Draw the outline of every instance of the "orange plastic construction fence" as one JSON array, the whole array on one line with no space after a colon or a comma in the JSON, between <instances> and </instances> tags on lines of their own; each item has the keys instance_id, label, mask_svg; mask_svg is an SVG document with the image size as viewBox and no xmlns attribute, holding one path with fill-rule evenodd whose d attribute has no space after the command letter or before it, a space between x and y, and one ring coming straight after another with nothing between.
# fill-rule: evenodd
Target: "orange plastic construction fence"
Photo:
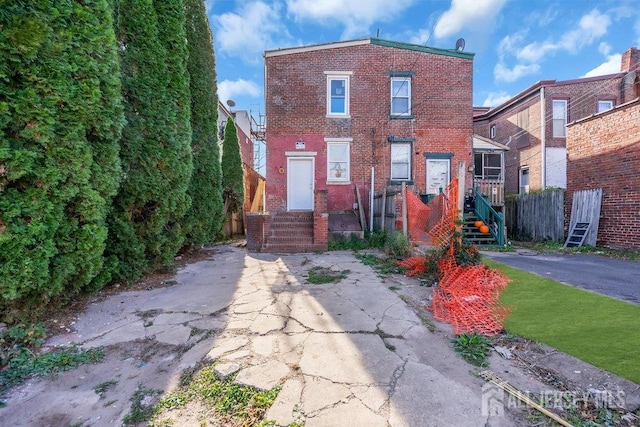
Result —
<instances>
[{"instance_id":1,"label":"orange plastic construction fence","mask_svg":"<svg viewBox=\"0 0 640 427\"><path fill-rule=\"evenodd\" d=\"M461 239L456 233L457 222L460 212L458 208L458 181L455 177L444 191L433 199L426 205L414 194L407 192L408 227L410 236L414 243L425 243L449 249L439 264L439 281L433 291L432 310L436 319L452 324L455 334L476 332L486 335L495 335L503 329L503 322L510 311L499 303L500 294L507 284L508 278L504 275L483 265L475 265L465 266L457 264L454 252L454 239ZM428 259L424 256L416 256L397 263L406 268L408 277L428 272Z\"/></svg>"}]
</instances>

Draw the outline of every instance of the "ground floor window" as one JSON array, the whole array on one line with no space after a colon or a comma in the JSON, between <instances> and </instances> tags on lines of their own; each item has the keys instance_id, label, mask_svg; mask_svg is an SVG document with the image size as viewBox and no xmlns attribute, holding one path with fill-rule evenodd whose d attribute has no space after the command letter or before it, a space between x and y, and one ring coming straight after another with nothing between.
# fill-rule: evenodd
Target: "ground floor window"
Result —
<instances>
[{"instance_id":1,"label":"ground floor window","mask_svg":"<svg viewBox=\"0 0 640 427\"><path fill-rule=\"evenodd\" d=\"M391 146L391 180L410 180L411 176L411 143L393 143Z\"/></svg>"},{"instance_id":2,"label":"ground floor window","mask_svg":"<svg viewBox=\"0 0 640 427\"><path fill-rule=\"evenodd\" d=\"M350 182L350 143L347 141L332 141L327 143L327 182Z\"/></svg>"}]
</instances>

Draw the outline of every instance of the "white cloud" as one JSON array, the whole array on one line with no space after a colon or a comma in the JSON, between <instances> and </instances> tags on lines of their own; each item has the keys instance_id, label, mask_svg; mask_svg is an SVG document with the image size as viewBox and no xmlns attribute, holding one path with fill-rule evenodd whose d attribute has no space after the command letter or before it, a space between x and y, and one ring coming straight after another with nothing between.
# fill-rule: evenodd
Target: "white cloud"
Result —
<instances>
[{"instance_id":1,"label":"white cloud","mask_svg":"<svg viewBox=\"0 0 640 427\"><path fill-rule=\"evenodd\" d=\"M429 39L431 34L429 30L421 29L419 31L410 36L409 41L409 43L421 45L426 45Z\"/></svg>"},{"instance_id":2,"label":"white cloud","mask_svg":"<svg viewBox=\"0 0 640 427\"><path fill-rule=\"evenodd\" d=\"M558 48L572 53L576 53L585 46L590 45L599 38L606 34L611 23L611 18L607 15L602 15L599 11L594 9L586 15L581 18L577 28L566 33L561 37L558 43Z\"/></svg>"},{"instance_id":3,"label":"white cloud","mask_svg":"<svg viewBox=\"0 0 640 427\"><path fill-rule=\"evenodd\" d=\"M581 77L591 77L610 74L614 74L620 72L621 62L621 54L614 54L607 57L607 61L603 63L586 73Z\"/></svg>"},{"instance_id":4,"label":"white cloud","mask_svg":"<svg viewBox=\"0 0 640 427\"><path fill-rule=\"evenodd\" d=\"M507 67L504 63L497 63L494 69L494 77L497 82L513 82L525 76L537 73L540 69L540 66L537 64L523 65L525 64L518 64L511 68Z\"/></svg>"},{"instance_id":5,"label":"white cloud","mask_svg":"<svg viewBox=\"0 0 640 427\"><path fill-rule=\"evenodd\" d=\"M326 26L338 24L345 26L342 35L342 39L346 39L365 36L369 36L369 29L375 22L391 22L412 5L416 0L395 1L381 0L287 0L288 13L298 21L309 21Z\"/></svg>"},{"instance_id":6,"label":"white cloud","mask_svg":"<svg viewBox=\"0 0 640 427\"><path fill-rule=\"evenodd\" d=\"M594 9L581 17L576 27L555 38L549 38L544 41L537 41L521 46L528 34L526 30L504 37L497 46L499 62L494 69L494 77L496 81L507 82L513 82L522 77L539 72L541 62L548 56L561 52L576 54L585 47L592 44L606 34L612 22L611 17ZM603 42L599 46L599 51L606 56L611 48L607 43ZM515 64L510 68L507 60L511 55L516 59Z\"/></svg>"},{"instance_id":7,"label":"white cloud","mask_svg":"<svg viewBox=\"0 0 640 427\"><path fill-rule=\"evenodd\" d=\"M599 44L598 51L605 56L608 56L611 51L612 48L610 44L605 42L602 42Z\"/></svg>"},{"instance_id":8,"label":"white cloud","mask_svg":"<svg viewBox=\"0 0 640 427\"><path fill-rule=\"evenodd\" d=\"M457 34L463 29L470 31L486 30L491 31L497 15L499 14L506 1L507 0L452 0L450 9L443 13L434 30L435 37L442 38Z\"/></svg>"},{"instance_id":9,"label":"white cloud","mask_svg":"<svg viewBox=\"0 0 640 427\"><path fill-rule=\"evenodd\" d=\"M490 92L485 100L481 106L488 107L495 107L503 103L511 98L511 95L503 91L497 92Z\"/></svg>"},{"instance_id":10,"label":"white cloud","mask_svg":"<svg viewBox=\"0 0 640 427\"><path fill-rule=\"evenodd\" d=\"M239 96L260 97L262 92L259 86L254 82L242 79L234 81L224 80L218 83L218 97L221 102L226 103L227 100L232 99Z\"/></svg>"},{"instance_id":11,"label":"white cloud","mask_svg":"<svg viewBox=\"0 0 640 427\"><path fill-rule=\"evenodd\" d=\"M281 20L279 3L268 4L261 1L254 1L249 3L243 3L236 13L226 13L212 17L214 24L214 39L221 53L231 57L241 57L246 63L257 64L262 63L262 54L264 50L283 43L274 41L275 39L284 40L290 39L289 33Z\"/></svg>"}]
</instances>

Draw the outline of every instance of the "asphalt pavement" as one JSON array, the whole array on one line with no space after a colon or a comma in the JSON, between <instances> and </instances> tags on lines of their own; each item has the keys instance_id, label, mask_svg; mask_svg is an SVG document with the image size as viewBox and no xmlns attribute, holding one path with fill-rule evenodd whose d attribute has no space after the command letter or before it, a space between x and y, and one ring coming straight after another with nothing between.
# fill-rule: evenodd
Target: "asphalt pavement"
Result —
<instances>
[{"instance_id":1,"label":"asphalt pavement","mask_svg":"<svg viewBox=\"0 0 640 427\"><path fill-rule=\"evenodd\" d=\"M640 306L640 262L612 258L598 255L584 254L554 254L540 253L520 248L517 252L498 252L482 251L482 255L495 261L570 285L605 295Z\"/></svg>"}]
</instances>

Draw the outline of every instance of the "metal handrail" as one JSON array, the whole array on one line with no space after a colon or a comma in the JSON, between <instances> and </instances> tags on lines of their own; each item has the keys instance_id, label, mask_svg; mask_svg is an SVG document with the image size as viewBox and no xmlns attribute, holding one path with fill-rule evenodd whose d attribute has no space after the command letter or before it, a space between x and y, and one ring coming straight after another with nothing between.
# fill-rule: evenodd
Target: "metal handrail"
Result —
<instances>
[{"instance_id":1,"label":"metal handrail","mask_svg":"<svg viewBox=\"0 0 640 427\"><path fill-rule=\"evenodd\" d=\"M499 246L504 246L505 242L505 235L504 226L505 224L503 214L494 210L485 196L480 191L480 187L475 187L475 206L474 211L477 217L489 227L490 232Z\"/></svg>"}]
</instances>

